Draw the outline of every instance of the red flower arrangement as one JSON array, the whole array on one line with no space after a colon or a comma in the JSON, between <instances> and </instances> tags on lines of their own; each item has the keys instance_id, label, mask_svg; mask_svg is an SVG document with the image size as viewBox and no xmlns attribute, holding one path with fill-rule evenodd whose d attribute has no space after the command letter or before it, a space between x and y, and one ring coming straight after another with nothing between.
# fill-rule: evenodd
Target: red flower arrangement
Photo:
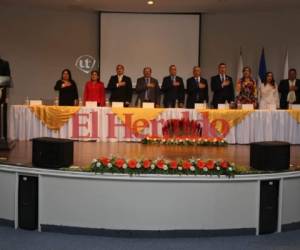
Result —
<instances>
[{"instance_id":1,"label":"red flower arrangement","mask_svg":"<svg viewBox=\"0 0 300 250\"><path fill-rule=\"evenodd\" d=\"M115 165L116 165L118 169L119 167L119 169L123 167L123 165L125 162L125 160L121 159L116 159L115 161Z\"/></svg>"},{"instance_id":2,"label":"red flower arrangement","mask_svg":"<svg viewBox=\"0 0 300 250\"><path fill-rule=\"evenodd\" d=\"M182 165L183 169L188 170L190 169L192 165L190 161L186 160L184 161L183 161Z\"/></svg>"},{"instance_id":3,"label":"red flower arrangement","mask_svg":"<svg viewBox=\"0 0 300 250\"><path fill-rule=\"evenodd\" d=\"M198 160L197 162L197 166L199 169L203 169L205 166L205 162L201 160Z\"/></svg>"},{"instance_id":4,"label":"red flower arrangement","mask_svg":"<svg viewBox=\"0 0 300 250\"><path fill-rule=\"evenodd\" d=\"M137 161L135 160L129 160L128 163L128 167L131 169L135 169L137 165Z\"/></svg>"},{"instance_id":5,"label":"red flower arrangement","mask_svg":"<svg viewBox=\"0 0 300 250\"><path fill-rule=\"evenodd\" d=\"M175 136L188 135L192 135L201 136L202 132L202 127L200 122L198 121L197 121L184 118L180 119L170 119L166 121L163 125L162 130L164 136Z\"/></svg>"},{"instance_id":6,"label":"red flower arrangement","mask_svg":"<svg viewBox=\"0 0 300 250\"><path fill-rule=\"evenodd\" d=\"M143 166L145 169L149 169L151 165L151 161L149 160L144 160L143 162Z\"/></svg>"},{"instance_id":7,"label":"red flower arrangement","mask_svg":"<svg viewBox=\"0 0 300 250\"><path fill-rule=\"evenodd\" d=\"M102 157L98 160L105 166L107 166L109 162L109 159L106 157Z\"/></svg>"},{"instance_id":8,"label":"red flower arrangement","mask_svg":"<svg viewBox=\"0 0 300 250\"><path fill-rule=\"evenodd\" d=\"M177 165L178 165L176 161L171 161L170 164L170 168L174 170L175 169L177 169Z\"/></svg>"},{"instance_id":9,"label":"red flower arrangement","mask_svg":"<svg viewBox=\"0 0 300 250\"><path fill-rule=\"evenodd\" d=\"M206 162L206 166L209 170L213 169L215 164L214 161L210 160Z\"/></svg>"},{"instance_id":10,"label":"red flower arrangement","mask_svg":"<svg viewBox=\"0 0 300 250\"><path fill-rule=\"evenodd\" d=\"M224 161L222 161L220 165L223 169L227 169L229 165L228 162Z\"/></svg>"},{"instance_id":11,"label":"red flower arrangement","mask_svg":"<svg viewBox=\"0 0 300 250\"><path fill-rule=\"evenodd\" d=\"M162 160L158 160L156 164L156 165L159 169L163 169L164 165L164 161Z\"/></svg>"},{"instance_id":12,"label":"red flower arrangement","mask_svg":"<svg viewBox=\"0 0 300 250\"><path fill-rule=\"evenodd\" d=\"M223 139L225 138L209 138L193 136L178 136L174 137L166 136L158 137L160 136L148 136L141 140L142 144L153 144L174 145L182 145L203 146L227 146L227 142Z\"/></svg>"},{"instance_id":13,"label":"red flower arrangement","mask_svg":"<svg viewBox=\"0 0 300 250\"><path fill-rule=\"evenodd\" d=\"M96 173L120 173L133 175L134 174L161 174L194 175L222 175L233 176L236 172L234 163L229 163L228 161L220 160L222 161L196 159L178 160L171 160L159 159L155 160L143 159L142 160L132 159L126 160L122 158L117 158L113 157L109 159L110 158L105 157L101 157L92 161L89 171L92 171Z\"/></svg>"}]
</instances>

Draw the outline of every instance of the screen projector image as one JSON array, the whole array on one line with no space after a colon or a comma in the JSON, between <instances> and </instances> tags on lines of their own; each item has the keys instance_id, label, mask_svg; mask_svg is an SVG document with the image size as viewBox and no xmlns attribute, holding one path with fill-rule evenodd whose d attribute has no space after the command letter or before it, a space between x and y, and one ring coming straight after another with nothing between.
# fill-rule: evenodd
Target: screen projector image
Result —
<instances>
[{"instance_id":1,"label":"screen projector image","mask_svg":"<svg viewBox=\"0 0 300 250\"><path fill-rule=\"evenodd\" d=\"M115 68L117 64L123 64L125 67L125 74L132 77L133 87L135 87L137 78L142 76L142 71L145 66L150 66L152 69L152 76L158 80L161 87L163 77L168 75L168 69L171 64L176 64L179 76L183 77L184 81L192 75L192 67L198 64L199 34L199 15L163 14L145 14L101 13L101 39L100 62L101 79L107 87L110 76L115 74Z\"/></svg>"}]
</instances>

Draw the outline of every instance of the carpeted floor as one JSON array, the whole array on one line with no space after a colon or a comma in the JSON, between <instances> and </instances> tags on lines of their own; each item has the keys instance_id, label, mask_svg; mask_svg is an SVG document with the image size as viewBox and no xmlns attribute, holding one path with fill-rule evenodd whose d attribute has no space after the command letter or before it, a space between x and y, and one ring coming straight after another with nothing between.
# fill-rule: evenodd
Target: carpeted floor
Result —
<instances>
[{"instance_id":1,"label":"carpeted floor","mask_svg":"<svg viewBox=\"0 0 300 250\"><path fill-rule=\"evenodd\" d=\"M14 230L13 228L0 226L0 250L9 250L13 249L18 250L54 250L58 249L65 250L73 250L82 249L86 250L93 249L118 250L168 250L203 249L242 250L246 249L265 250L300 250L300 230L285 233L259 236L213 237L215 238L181 238L159 239L146 239L124 238L111 238L94 236L80 235L72 235L56 233L39 233L35 231Z\"/></svg>"}]
</instances>

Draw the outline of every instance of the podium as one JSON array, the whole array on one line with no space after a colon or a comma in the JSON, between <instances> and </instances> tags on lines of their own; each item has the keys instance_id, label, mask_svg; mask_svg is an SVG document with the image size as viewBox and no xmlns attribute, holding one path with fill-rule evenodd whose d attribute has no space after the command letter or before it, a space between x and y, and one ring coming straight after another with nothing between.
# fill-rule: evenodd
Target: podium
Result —
<instances>
[{"instance_id":1,"label":"podium","mask_svg":"<svg viewBox=\"0 0 300 250\"><path fill-rule=\"evenodd\" d=\"M0 150L9 150L14 147L15 143L14 141L9 141L7 137L7 92L7 88L11 87L11 77L9 76L1 76L0 74Z\"/></svg>"}]
</instances>

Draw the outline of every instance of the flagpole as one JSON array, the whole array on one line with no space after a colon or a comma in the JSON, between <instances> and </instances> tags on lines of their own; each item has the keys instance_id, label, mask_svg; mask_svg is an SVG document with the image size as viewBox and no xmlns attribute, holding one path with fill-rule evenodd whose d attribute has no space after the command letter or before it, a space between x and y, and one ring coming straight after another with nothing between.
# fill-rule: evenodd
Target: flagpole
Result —
<instances>
[{"instance_id":1,"label":"flagpole","mask_svg":"<svg viewBox=\"0 0 300 250\"><path fill-rule=\"evenodd\" d=\"M283 77L283 79L288 79L289 63L288 52L288 48L286 48L284 62Z\"/></svg>"},{"instance_id":2,"label":"flagpole","mask_svg":"<svg viewBox=\"0 0 300 250\"><path fill-rule=\"evenodd\" d=\"M242 48L240 45L239 56L237 68L237 73L236 82L241 79L242 75L243 67L243 55Z\"/></svg>"}]
</instances>

